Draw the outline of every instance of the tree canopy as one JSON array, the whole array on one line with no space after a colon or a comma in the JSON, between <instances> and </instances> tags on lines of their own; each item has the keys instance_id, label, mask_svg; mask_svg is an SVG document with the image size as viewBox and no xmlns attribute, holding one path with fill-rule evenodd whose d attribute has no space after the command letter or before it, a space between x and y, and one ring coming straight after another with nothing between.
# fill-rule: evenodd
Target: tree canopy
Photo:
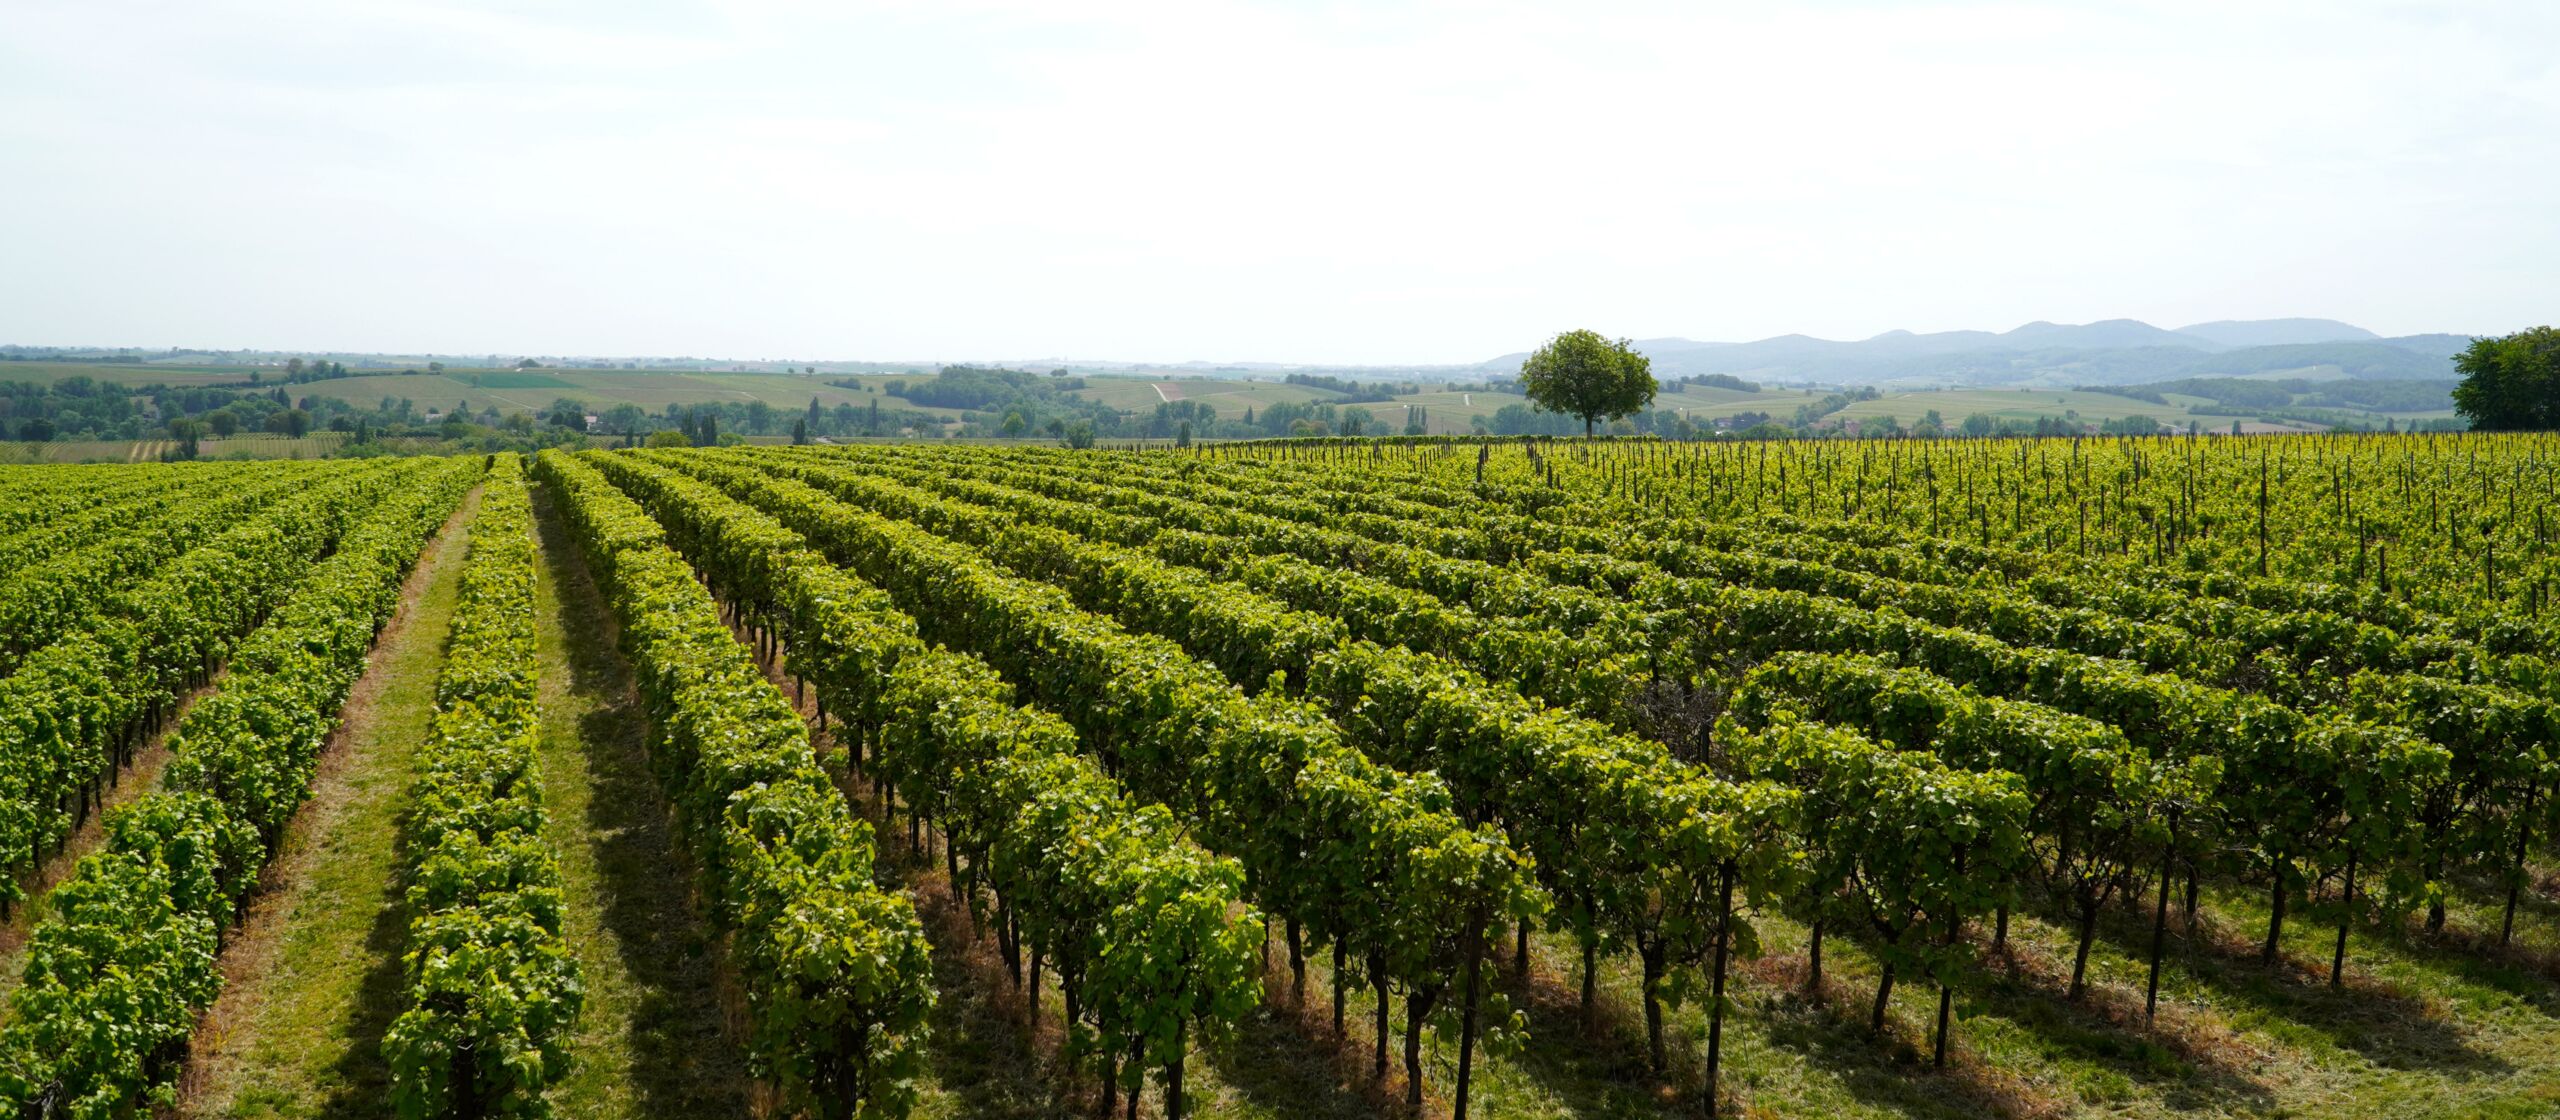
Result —
<instances>
[{"instance_id":1,"label":"tree canopy","mask_svg":"<svg viewBox=\"0 0 2560 1120\"><path fill-rule=\"evenodd\" d=\"M2455 359L2456 368L2465 378L2452 392L2455 409L2479 430L2560 429L2560 330L2545 325L2498 338L2477 339Z\"/></svg>"},{"instance_id":2,"label":"tree canopy","mask_svg":"<svg viewBox=\"0 0 2560 1120\"><path fill-rule=\"evenodd\" d=\"M1581 418L1588 437L1597 419L1615 419L1641 412L1655 396L1658 388L1647 357L1635 351L1630 340L1611 340L1591 330L1574 330L1560 334L1525 360L1521 372L1522 389L1531 401L1548 410Z\"/></svg>"}]
</instances>

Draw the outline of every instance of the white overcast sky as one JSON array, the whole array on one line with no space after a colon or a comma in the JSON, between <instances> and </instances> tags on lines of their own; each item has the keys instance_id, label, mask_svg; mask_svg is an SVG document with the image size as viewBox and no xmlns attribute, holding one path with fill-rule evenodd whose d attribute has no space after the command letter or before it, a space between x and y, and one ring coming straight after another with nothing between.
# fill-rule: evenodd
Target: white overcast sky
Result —
<instances>
[{"instance_id":1,"label":"white overcast sky","mask_svg":"<svg viewBox=\"0 0 2560 1120\"><path fill-rule=\"evenodd\" d=\"M791 3L0 0L0 343L748 357L1473 362L1567 329L1738 340L1796 331L1831 337L2133 316L2167 326L2215 318L2328 315L2384 332L2500 332L2560 319L2560 3L2172 2L1928 3L1056 3Z\"/></svg>"}]
</instances>

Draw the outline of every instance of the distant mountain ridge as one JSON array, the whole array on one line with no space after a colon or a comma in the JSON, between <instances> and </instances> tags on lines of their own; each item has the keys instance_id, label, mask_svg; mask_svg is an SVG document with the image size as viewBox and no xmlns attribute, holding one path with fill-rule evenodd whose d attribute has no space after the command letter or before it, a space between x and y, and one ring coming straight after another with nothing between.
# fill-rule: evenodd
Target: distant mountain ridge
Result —
<instances>
[{"instance_id":1,"label":"distant mountain ridge","mask_svg":"<svg viewBox=\"0 0 2560 1120\"><path fill-rule=\"evenodd\" d=\"M2380 337L2368 330L2335 320L2300 318L2245 321L2227 320L2196 324L2180 328L2174 333L2202 339L2230 348L2349 341L2373 341Z\"/></svg>"},{"instance_id":2,"label":"distant mountain ridge","mask_svg":"<svg viewBox=\"0 0 2560 1120\"><path fill-rule=\"evenodd\" d=\"M2004 332L1969 330L1922 333L1894 330L1855 342L1792 334L1738 344L1674 338L1641 339L1634 345L1652 359L1657 377L1670 378L1716 373L1780 382L2046 386L2131 384L2187 377L2276 376L2370 380L2450 380L2456 377L2450 358L2470 343L2469 335L2431 334L2386 338L2348 323L2326 318L2209 321L2171 330L2127 318L2068 325L2037 320ZM1481 366L1490 371L1514 371L1526 352L1491 359Z\"/></svg>"}]
</instances>

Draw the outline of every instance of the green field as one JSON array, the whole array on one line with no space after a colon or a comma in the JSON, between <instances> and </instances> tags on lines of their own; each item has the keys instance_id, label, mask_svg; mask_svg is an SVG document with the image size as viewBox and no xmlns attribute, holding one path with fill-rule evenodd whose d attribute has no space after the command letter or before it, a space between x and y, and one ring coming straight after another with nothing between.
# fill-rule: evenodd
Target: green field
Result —
<instances>
[{"instance_id":1,"label":"green field","mask_svg":"<svg viewBox=\"0 0 2560 1120\"><path fill-rule=\"evenodd\" d=\"M2042 416L2060 417L2073 413L2092 423L2145 414L2166 423L2175 420L2183 424L2185 403L2201 403L2200 399L2182 400L2168 407L2108 394L2073 391L1948 390L1887 393L1877 400L1855 402L1835 415L1847 419L1889 416L1907 426L1935 410L1950 427L1976 412L2000 419L2030 420Z\"/></svg>"},{"instance_id":2,"label":"green field","mask_svg":"<svg viewBox=\"0 0 2560 1120\"><path fill-rule=\"evenodd\" d=\"M560 398L576 400L596 411L627 403L657 414L671 405L762 401L778 409L804 409L813 397L828 409L839 403L867 404L871 395L826 384L826 378L775 374L715 374L561 370L557 371L449 371L440 375L373 375L304 383L290 389L298 395L330 397L363 407L378 405L384 398L411 400L421 409L447 411L464 402L477 409L494 405L505 411L541 411Z\"/></svg>"},{"instance_id":3,"label":"green field","mask_svg":"<svg viewBox=\"0 0 2560 1120\"><path fill-rule=\"evenodd\" d=\"M1142 379L1113 376L1087 376L1084 387L1074 395L1126 411L1146 412L1167 401L1193 400L1210 404L1222 418L1240 418L1248 408L1259 410L1278 403L1304 403L1337 400L1340 394L1327 390L1281 382L1202 378L1170 379Z\"/></svg>"},{"instance_id":4,"label":"green field","mask_svg":"<svg viewBox=\"0 0 2560 1120\"><path fill-rule=\"evenodd\" d=\"M177 386L245 382L252 367L185 365L119 365L67 362L11 361L0 363L0 381L18 381L48 383L72 377L86 376L101 382L134 385L161 383ZM281 374L279 370L264 370L269 375Z\"/></svg>"},{"instance_id":5,"label":"green field","mask_svg":"<svg viewBox=\"0 0 2560 1120\"><path fill-rule=\"evenodd\" d=\"M1907 428L1934 409L1950 429L1977 412L1997 419L2031 421L2040 417L2076 417L2083 422L2096 423L2147 415L2165 425L2182 429L2192 420L2208 430L2228 431L2234 416L2223 414L2192 415L2189 406L2211 404L2207 398L2167 394L2165 406L2113 394L2068 390L1937 390L1888 393L1875 400L1855 402L1834 415L1843 421L1889 416ZM2336 411L2404 422L2453 418L2451 410L2401 413L2340 409ZM2244 430L2254 433L2321 429L2315 424L2270 424L2244 421Z\"/></svg>"},{"instance_id":6,"label":"green field","mask_svg":"<svg viewBox=\"0 0 2560 1120\"><path fill-rule=\"evenodd\" d=\"M166 439L137 440L59 441L32 443L21 441L0 441L0 463L127 463L152 461L177 446L175 441ZM212 460L231 458L281 459L313 459L329 457L348 438L346 432L318 431L299 438L277 435L243 435L230 438L204 438L199 441L198 458ZM426 450L422 440L394 440L395 449L406 452Z\"/></svg>"}]
</instances>

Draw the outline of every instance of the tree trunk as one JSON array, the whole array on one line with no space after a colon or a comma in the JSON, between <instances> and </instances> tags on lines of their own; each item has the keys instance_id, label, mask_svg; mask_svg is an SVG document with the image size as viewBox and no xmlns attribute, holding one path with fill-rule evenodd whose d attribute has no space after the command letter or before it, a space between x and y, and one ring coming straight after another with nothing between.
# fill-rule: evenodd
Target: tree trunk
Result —
<instances>
[{"instance_id":1,"label":"tree trunk","mask_svg":"<svg viewBox=\"0 0 2560 1120\"><path fill-rule=\"evenodd\" d=\"M1810 924L1809 964L1807 983L1807 990L1817 1001L1822 993L1823 944L1824 924L1819 917Z\"/></svg>"},{"instance_id":2,"label":"tree trunk","mask_svg":"<svg viewBox=\"0 0 2560 1120\"><path fill-rule=\"evenodd\" d=\"M1016 988L1020 988L1023 977L1019 938L1009 906L1000 894L998 901L998 911L995 921L1000 953L1008 970L1009 977Z\"/></svg>"},{"instance_id":3,"label":"tree trunk","mask_svg":"<svg viewBox=\"0 0 2560 1120\"><path fill-rule=\"evenodd\" d=\"M1895 980L1895 970L1891 964L1886 964L1883 969L1871 1017L1871 1031L1878 1035L1883 1034L1891 991Z\"/></svg>"},{"instance_id":4,"label":"tree trunk","mask_svg":"<svg viewBox=\"0 0 2560 1120\"><path fill-rule=\"evenodd\" d=\"M1708 1117L1715 1117L1718 1109L1718 1085L1722 1018L1732 915L1732 896L1735 874L1734 866L1729 861L1720 870L1720 899L1714 950L1709 1013L1709 1032L1705 1074L1705 1106Z\"/></svg>"},{"instance_id":5,"label":"tree trunk","mask_svg":"<svg viewBox=\"0 0 2560 1120\"><path fill-rule=\"evenodd\" d=\"M2289 861L2279 860L2276 866L2272 897L2272 910L2267 937L2262 952L2262 966L2272 968L2278 960L2281 931L2286 911L2287 895L2286 872L2289 867Z\"/></svg>"},{"instance_id":6,"label":"tree trunk","mask_svg":"<svg viewBox=\"0 0 2560 1120\"><path fill-rule=\"evenodd\" d=\"M1287 939L1290 966L1293 974L1293 996L1296 1003L1302 1007L1305 976L1303 952L1303 927L1299 920L1293 917L1287 921Z\"/></svg>"},{"instance_id":7,"label":"tree trunk","mask_svg":"<svg viewBox=\"0 0 2560 1120\"><path fill-rule=\"evenodd\" d=\"M2350 930L2354 919L2355 875L2358 852L2350 846L2343 887L2342 913L2334 950L2330 986L2334 989L2342 987L2343 963Z\"/></svg>"},{"instance_id":8,"label":"tree trunk","mask_svg":"<svg viewBox=\"0 0 2560 1120\"><path fill-rule=\"evenodd\" d=\"M1582 981L1580 995L1580 1014L1585 1028L1589 1029L1594 1023L1596 1012L1596 962L1597 942L1586 934L1582 940Z\"/></svg>"},{"instance_id":9,"label":"tree trunk","mask_svg":"<svg viewBox=\"0 0 2560 1120\"><path fill-rule=\"evenodd\" d=\"M2146 995L2146 1023L2151 1022L2155 1016L2160 964L2164 943L2172 880L2170 854L2164 852L2159 881L2155 923L2151 944Z\"/></svg>"},{"instance_id":10,"label":"tree trunk","mask_svg":"<svg viewBox=\"0 0 2560 1120\"><path fill-rule=\"evenodd\" d=\"M2430 902L2426 922L2426 930L2432 934L2441 933L2446 923L2447 913L2443 900L2440 896ZM2427 877L2430 882L2442 882L2442 857L2438 855L2430 857Z\"/></svg>"},{"instance_id":11,"label":"tree trunk","mask_svg":"<svg viewBox=\"0 0 2560 1120\"><path fill-rule=\"evenodd\" d=\"M1333 941L1332 964L1332 1019L1333 1031L1338 1040L1343 1036L1345 1012L1345 947L1341 938L1337 937Z\"/></svg>"},{"instance_id":12,"label":"tree trunk","mask_svg":"<svg viewBox=\"0 0 2560 1120\"><path fill-rule=\"evenodd\" d=\"M2085 969L2094 936L2094 930L2100 907L2100 901L2095 898L2083 897L2081 919L2073 972L2067 995L2068 1000L2077 1002L2084 993Z\"/></svg>"},{"instance_id":13,"label":"tree trunk","mask_svg":"<svg viewBox=\"0 0 2560 1120\"><path fill-rule=\"evenodd\" d=\"M2530 831L2530 821L2539 785L2529 788L2524 805L2523 816L2519 823L2519 833L2515 851L2514 870L2506 901L2500 939L2502 948L2510 943L2515 912L2526 873L2525 863Z\"/></svg>"},{"instance_id":14,"label":"tree trunk","mask_svg":"<svg viewBox=\"0 0 2560 1120\"><path fill-rule=\"evenodd\" d=\"M1943 1069L1946 1063L1951 1006L1952 987L1942 983L1937 1012L1932 1066Z\"/></svg>"},{"instance_id":15,"label":"tree trunk","mask_svg":"<svg viewBox=\"0 0 2560 1120\"><path fill-rule=\"evenodd\" d=\"M1659 988L1664 971L1664 946L1658 942L1650 946L1640 946L1639 955L1643 970L1642 999L1646 1022L1650 1068L1658 1077L1666 1067Z\"/></svg>"},{"instance_id":16,"label":"tree trunk","mask_svg":"<svg viewBox=\"0 0 2560 1120\"><path fill-rule=\"evenodd\" d=\"M1034 944L1029 953L1028 985L1027 990L1028 1026L1036 1034L1040 1008L1040 983L1042 956L1038 946Z\"/></svg>"},{"instance_id":17,"label":"tree trunk","mask_svg":"<svg viewBox=\"0 0 2560 1120\"><path fill-rule=\"evenodd\" d=\"M1420 1031L1427 1018L1432 1001L1422 998L1421 993L1409 993L1407 998L1404 1043L1404 1063L1407 1080L1406 1103L1418 1116L1422 1103L1423 1089Z\"/></svg>"},{"instance_id":18,"label":"tree trunk","mask_svg":"<svg viewBox=\"0 0 2560 1120\"><path fill-rule=\"evenodd\" d=\"M1391 1033L1389 1023L1389 987L1380 958L1373 955L1370 960L1372 979L1376 990L1375 1035L1375 1076L1382 1081L1388 1071L1388 1048Z\"/></svg>"},{"instance_id":19,"label":"tree trunk","mask_svg":"<svg viewBox=\"0 0 2560 1120\"><path fill-rule=\"evenodd\" d=\"M1466 964L1461 1019L1461 1044L1455 1093L1453 1120L1467 1120L1471 1079L1472 1056L1477 1028L1480 971L1481 961L1484 954L1480 936L1470 936L1471 946Z\"/></svg>"},{"instance_id":20,"label":"tree trunk","mask_svg":"<svg viewBox=\"0 0 2560 1120\"><path fill-rule=\"evenodd\" d=\"M1137 1120L1137 1113L1144 1086L1143 1061L1143 1044L1133 1042L1126 1066L1136 1084L1130 1087L1126 1103L1126 1120Z\"/></svg>"},{"instance_id":21,"label":"tree trunk","mask_svg":"<svg viewBox=\"0 0 2560 1120\"><path fill-rule=\"evenodd\" d=\"M1933 1056L1933 1067L1944 1068L1947 1048L1952 992L1952 983L1942 980L1940 986ZM1961 935L1961 910L1949 914L1943 945L1951 949ZM1966 861L1967 849L1960 848L1956 854L1955 869L1961 875Z\"/></svg>"},{"instance_id":22,"label":"tree trunk","mask_svg":"<svg viewBox=\"0 0 2560 1120\"><path fill-rule=\"evenodd\" d=\"M1183 1086L1187 1044L1187 1019L1178 1020L1174 1057L1167 1070L1167 1082L1164 1094L1165 1110L1168 1120L1181 1120L1184 1108L1183 1095Z\"/></svg>"}]
</instances>

